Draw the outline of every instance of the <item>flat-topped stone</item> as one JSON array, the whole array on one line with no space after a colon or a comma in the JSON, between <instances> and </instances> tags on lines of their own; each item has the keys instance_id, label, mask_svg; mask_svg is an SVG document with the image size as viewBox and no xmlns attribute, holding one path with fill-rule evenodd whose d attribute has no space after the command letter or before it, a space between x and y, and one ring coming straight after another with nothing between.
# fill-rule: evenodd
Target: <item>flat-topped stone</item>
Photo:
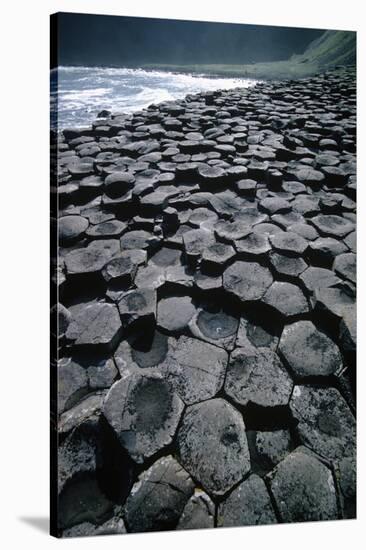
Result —
<instances>
[{"instance_id":1,"label":"flat-topped stone","mask_svg":"<svg viewBox=\"0 0 366 550\"><path fill-rule=\"evenodd\" d=\"M223 286L226 291L235 296L242 302L260 300L273 281L273 278L269 269L264 267L257 263L249 262L237 261L225 270L223 276Z\"/></svg>"},{"instance_id":2,"label":"flat-topped stone","mask_svg":"<svg viewBox=\"0 0 366 550\"><path fill-rule=\"evenodd\" d=\"M290 406L293 416L297 422L297 431L302 443L324 457L332 460L354 455L356 442L356 426L355 419L345 401L337 389L330 387L326 388L311 386L295 386L290 402Z\"/></svg>"},{"instance_id":3,"label":"flat-topped stone","mask_svg":"<svg viewBox=\"0 0 366 550\"><path fill-rule=\"evenodd\" d=\"M234 401L240 405L247 406L250 402L263 407L270 407L287 405L291 394L293 384L291 379L276 353L267 348L259 348L252 347L248 348L236 348L231 354L225 381L225 391Z\"/></svg>"},{"instance_id":4,"label":"flat-topped stone","mask_svg":"<svg viewBox=\"0 0 366 550\"><path fill-rule=\"evenodd\" d=\"M106 419L115 433L120 443L137 463L141 463L172 442L176 430L184 407L183 403L176 393L172 391L170 384L158 373L145 374L141 372L131 372L115 383L109 391L104 402L103 413Z\"/></svg>"},{"instance_id":5,"label":"flat-topped stone","mask_svg":"<svg viewBox=\"0 0 366 550\"><path fill-rule=\"evenodd\" d=\"M284 358L287 364L295 376L299 378L322 376L329 376L341 370L343 365L342 358L340 351L336 344L327 336L322 332L318 330L312 322L308 321L299 321L285 327L282 333L279 344L279 351Z\"/></svg>"},{"instance_id":6,"label":"flat-topped stone","mask_svg":"<svg viewBox=\"0 0 366 550\"><path fill-rule=\"evenodd\" d=\"M223 495L242 479L250 469L250 459L248 445L245 432L245 427L242 417L234 407L221 398L217 398L188 407L184 415L178 434L178 444L179 460L183 466L202 486L211 495Z\"/></svg>"}]
</instances>

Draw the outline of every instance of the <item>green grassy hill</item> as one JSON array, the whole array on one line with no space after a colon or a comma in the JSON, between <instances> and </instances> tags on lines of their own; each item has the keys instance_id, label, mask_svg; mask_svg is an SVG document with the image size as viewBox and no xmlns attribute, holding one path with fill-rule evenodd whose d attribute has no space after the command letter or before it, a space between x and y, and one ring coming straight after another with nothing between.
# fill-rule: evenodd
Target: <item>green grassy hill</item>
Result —
<instances>
[{"instance_id":1,"label":"green grassy hill","mask_svg":"<svg viewBox=\"0 0 366 550\"><path fill-rule=\"evenodd\" d=\"M351 31L337 31L329 30L308 45L304 53L299 55L294 55L289 59L284 61L238 65L220 65L216 64L198 65L168 65L164 64L154 65L143 65L144 69L155 69L194 73L201 73L213 75L267 79L299 78L309 76L337 66L356 66L356 33Z\"/></svg>"}]
</instances>

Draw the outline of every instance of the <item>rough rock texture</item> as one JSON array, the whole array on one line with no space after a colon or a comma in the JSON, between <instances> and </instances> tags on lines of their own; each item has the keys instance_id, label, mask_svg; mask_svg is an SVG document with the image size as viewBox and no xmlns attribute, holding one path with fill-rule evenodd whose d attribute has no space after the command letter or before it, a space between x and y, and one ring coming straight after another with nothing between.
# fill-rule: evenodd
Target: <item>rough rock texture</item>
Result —
<instances>
[{"instance_id":1,"label":"rough rock texture","mask_svg":"<svg viewBox=\"0 0 366 550\"><path fill-rule=\"evenodd\" d=\"M183 410L183 403L176 394L172 392L169 384L158 374L136 374L127 376L114 384L110 390L104 403L103 414L115 432L121 444L136 462L142 462L170 443L174 435Z\"/></svg>"},{"instance_id":2,"label":"rough rock texture","mask_svg":"<svg viewBox=\"0 0 366 550\"><path fill-rule=\"evenodd\" d=\"M186 404L191 404L214 397L219 391L223 385L226 368L228 360L228 355L226 351L214 345L192 338L181 336L172 346L165 361L167 375L173 387Z\"/></svg>"},{"instance_id":3,"label":"rough rock texture","mask_svg":"<svg viewBox=\"0 0 366 550\"><path fill-rule=\"evenodd\" d=\"M223 527L229 527L249 525L262 525L266 524L277 523L277 521L266 486L262 479L253 473L248 479L243 482L219 505L218 514L218 526Z\"/></svg>"},{"instance_id":4,"label":"rough rock texture","mask_svg":"<svg viewBox=\"0 0 366 550\"><path fill-rule=\"evenodd\" d=\"M281 461L270 475L270 487L273 494L282 522L294 522L338 519L339 515L337 504L336 491L331 470L321 462L313 455L300 447Z\"/></svg>"},{"instance_id":5,"label":"rough rock texture","mask_svg":"<svg viewBox=\"0 0 366 550\"><path fill-rule=\"evenodd\" d=\"M214 504L208 495L201 490L197 489L186 505L180 518L177 529L192 529L213 528L215 521L215 508Z\"/></svg>"},{"instance_id":6,"label":"rough rock texture","mask_svg":"<svg viewBox=\"0 0 366 550\"><path fill-rule=\"evenodd\" d=\"M237 403L244 406L253 403L265 407L271 407L285 405L288 403L293 385L292 381L276 353L266 348L253 348L238 348L231 354L225 382L225 392Z\"/></svg>"},{"instance_id":7,"label":"rough rock texture","mask_svg":"<svg viewBox=\"0 0 366 550\"><path fill-rule=\"evenodd\" d=\"M58 411L54 411L62 459L59 535L64 537L113 532L128 532L355 517L356 271L356 92L354 71L341 69L304 80L258 83L253 88L212 91L162 103L134 113L103 112L89 128L69 128L52 137L52 194L57 195L58 211L53 213L59 246L51 281L59 302L52 312L52 336L58 356L52 367L58 382Z\"/></svg>"},{"instance_id":8,"label":"rough rock texture","mask_svg":"<svg viewBox=\"0 0 366 550\"><path fill-rule=\"evenodd\" d=\"M341 370L343 363L341 354L338 347L330 338L320 331L309 321L301 321L286 326L281 336L279 344L279 351L285 360L295 377L303 378L311 376L328 376Z\"/></svg>"},{"instance_id":9,"label":"rough rock texture","mask_svg":"<svg viewBox=\"0 0 366 550\"><path fill-rule=\"evenodd\" d=\"M239 482L250 469L250 460L244 422L239 412L223 399L213 399L188 407L178 432L178 439L179 459L183 466L203 487L210 495L223 495L238 482Z\"/></svg>"},{"instance_id":10,"label":"rough rock texture","mask_svg":"<svg viewBox=\"0 0 366 550\"><path fill-rule=\"evenodd\" d=\"M269 269L262 266L258 263L238 261L228 268L225 271L223 275L223 285L225 290L230 294L234 295L242 302L259 300L273 282L273 278Z\"/></svg>"},{"instance_id":11,"label":"rough rock texture","mask_svg":"<svg viewBox=\"0 0 366 550\"><path fill-rule=\"evenodd\" d=\"M356 440L355 419L345 401L336 388L320 388L309 386L295 386L290 403L290 407L294 418L298 421L297 430L301 441L323 457L330 459L339 459L346 456L350 457L354 456Z\"/></svg>"},{"instance_id":12,"label":"rough rock texture","mask_svg":"<svg viewBox=\"0 0 366 550\"><path fill-rule=\"evenodd\" d=\"M174 458L168 456L160 459L142 474L134 486L126 502L124 516L129 532L141 532L165 530L175 528L182 513L194 489L194 485L190 477Z\"/></svg>"}]
</instances>

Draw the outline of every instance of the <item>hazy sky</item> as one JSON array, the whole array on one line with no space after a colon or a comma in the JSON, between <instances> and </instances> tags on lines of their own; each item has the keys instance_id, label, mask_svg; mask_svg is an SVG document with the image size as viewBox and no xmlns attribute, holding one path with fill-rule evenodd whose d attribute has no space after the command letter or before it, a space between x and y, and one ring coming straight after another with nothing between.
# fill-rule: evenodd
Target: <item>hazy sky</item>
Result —
<instances>
[{"instance_id":1,"label":"hazy sky","mask_svg":"<svg viewBox=\"0 0 366 550\"><path fill-rule=\"evenodd\" d=\"M321 34L324 30L250 25L183 21L112 16L60 13L58 19L59 65L90 65L135 66L146 63L198 64L203 63L230 63L235 64L286 59L294 53L302 53L308 44Z\"/></svg>"}]
</instances>

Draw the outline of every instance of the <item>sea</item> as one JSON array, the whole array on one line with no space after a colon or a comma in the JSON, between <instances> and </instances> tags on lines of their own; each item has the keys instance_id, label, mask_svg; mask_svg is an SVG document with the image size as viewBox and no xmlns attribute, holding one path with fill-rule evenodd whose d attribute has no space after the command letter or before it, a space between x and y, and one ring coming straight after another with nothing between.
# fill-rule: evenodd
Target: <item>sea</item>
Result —
<instances>
[{"instance_id":1,"label":"sea","mask_svg":"<svg viewBox=\"0 0 366 550\"><path fill-rule=\"evenodd\" d=\"M186 74L164 71L148 71L140 69L122 68L61 66L51 70L51 124L54 128L56 121L56 108L58 115L58 128L81 127L88 126L96 117L100 111L105 109L114 112L131 113L145 108L152 104L180 99L189 94L220 89L232 89L238 87L251 87L258 81L251 79L214 77L201 74Z\"/></svg>"}]
</instances>

